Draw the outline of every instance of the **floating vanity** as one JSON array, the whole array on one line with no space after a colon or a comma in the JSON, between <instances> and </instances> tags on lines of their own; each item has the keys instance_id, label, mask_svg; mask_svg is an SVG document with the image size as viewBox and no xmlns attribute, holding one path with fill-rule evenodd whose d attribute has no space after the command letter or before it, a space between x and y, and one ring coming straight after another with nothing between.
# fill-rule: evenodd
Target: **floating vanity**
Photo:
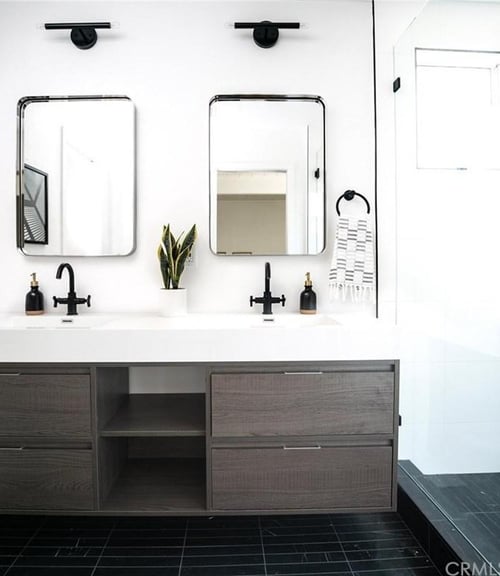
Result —
<instances>
[{"instance_id":1,"label":"floating vanity","mask_svg":"<svg viewBox=\"0 0 500 576\"><path fill-rule=\"evenodd\" d=\"M310 318L284 314L275 316L275 322L264 323L261 315L192 315L182 318L77 316L75 324L62 323L63 317L47 316L35 327L32 320L11 316L0 317L0 512L182 515L395 510L398 415L398 366L393 329L374 322L345 326L327 315ZM165 371L165 383L175 390L152 393L140 380L152 368ZM191 389L167 379L182 379L183 371L194 373L199 382Z\"/></svg>"}]
</instances>

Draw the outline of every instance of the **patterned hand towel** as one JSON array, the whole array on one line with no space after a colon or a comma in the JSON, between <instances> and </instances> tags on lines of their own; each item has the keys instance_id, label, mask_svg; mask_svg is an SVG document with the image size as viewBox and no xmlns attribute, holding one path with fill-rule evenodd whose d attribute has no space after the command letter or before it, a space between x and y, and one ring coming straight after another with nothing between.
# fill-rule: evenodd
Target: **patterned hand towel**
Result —
<instances>
[{"instance_id":1,"label":"patterned hand towel","mask_svg":"<svg viewBox=\"0 0 500 576\"><path fill-rule=\"evenodd\" d=\"M332 263L329 277L330 293L332 297L337 299L341 297L344 301L349 294L353 301L373 301L375 292L374 255L373 234L368 219L349 216L339 216L337 225Z\"/></svg>"}]
</instances>

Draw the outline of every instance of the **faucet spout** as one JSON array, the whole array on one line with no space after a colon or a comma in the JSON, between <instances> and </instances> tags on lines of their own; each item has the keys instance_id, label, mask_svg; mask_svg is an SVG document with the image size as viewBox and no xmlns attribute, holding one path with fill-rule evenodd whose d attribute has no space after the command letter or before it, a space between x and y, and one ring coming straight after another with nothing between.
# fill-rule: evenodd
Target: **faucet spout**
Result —
<instances>
[{"instance_id":1,"label":"faucet spout","mask_svg":"<svg viewBox=\"0 0 500 576\"><path fill-rule=\"evenodd\" d=\"M265 290L266 292L270 292L270 287L271 271L271 267L269 262L265 262Z\"/></svg>"},{"instance_id":2,"label":"faucet spout","mask_svg":"<svg viewBox=\"0 0 500 576\"><path fill-rule=\"evenodd\" d=\"M271 267L269 262L265 262L265 285L264 292L262 297L258 297L250 296L250 306L253 306L254 303L263 304L263 314L268 315L272 315L272 305L281 303L284 307L286 299L284 295L281 296L281 298L272 296L270 285L271 273Z\"/></svg>"},{"instance_id":3,"label":"faucet spout","mask_svg":"<svg viewBox=\"0 0 500 576\"><path fill-rule=\"evenodd\" d=\"M68 270L69 278L69 291L70 293L74 293L74 272L72 266L68 263L61 263L58 268L56 273L56 277L57 279L61 279L64 268Z\"/></svg>"},{"instance_id":4,"label":"faucet spout","mask_svg":"<svg viewBox=\"0 0 500 576\"><path fill-rule=\"evenodd\" d=\"M57 307L58 304L67 304L67 315L74 315L78 314L77 309L77 305L86 303L89 308L90 306L90 295L85 298L78 298L75 291L75 287L74 272L72 266L68 263L61 263L58 268L56 274L56 279L61 279L64 269L68 269L69 281L69 290L66 298L53 297L54 307Z\"/></svg>"}]
</instances>

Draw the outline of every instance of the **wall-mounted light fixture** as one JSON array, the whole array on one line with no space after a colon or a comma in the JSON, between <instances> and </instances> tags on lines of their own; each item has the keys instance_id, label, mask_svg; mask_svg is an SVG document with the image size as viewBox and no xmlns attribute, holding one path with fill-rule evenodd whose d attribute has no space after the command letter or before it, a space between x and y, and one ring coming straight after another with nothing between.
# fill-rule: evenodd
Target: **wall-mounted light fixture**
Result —
<instances>
[{"instance_id":1,"label":"wall-mounted light fixture","mask_svg":"<svg viewBox=\"0 0 500 576\"><path fill-rule=\"evenodd\" d=\"M96 29L107 29L111 28L111 22L95 22L93 23L46 23L44 26L46 30L56 30L71 29L70 39L77 48L85 50L91 48L96 44L98 36L97 35Z\"/></svg>"},{"instance_id":2,"label":"wall-mounted light fixture","mask_svg":"<svg viewBox=\"0 0 500 576\"><path fill-rule=\"evenodd\" d=\"M269 48L275 45L279 37L279 29L300 29L300 23L296 22L279 22L263 21L261 22L235 22L234 27L236 29L253 29L253 39L258 46L262 48Z\"/></svg>"}]
</instances>

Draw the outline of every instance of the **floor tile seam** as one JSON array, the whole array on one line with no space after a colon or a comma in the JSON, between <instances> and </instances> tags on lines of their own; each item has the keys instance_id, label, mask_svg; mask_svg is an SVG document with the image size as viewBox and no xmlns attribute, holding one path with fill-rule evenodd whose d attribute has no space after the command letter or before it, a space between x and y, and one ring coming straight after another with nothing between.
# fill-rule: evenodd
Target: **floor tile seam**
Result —
<instances>
[{"instance_id":1,"label":"floor tile seam","mask_svg":"<svg viewBox=\"0 0 500 576\"><path fill-rule=\"evenodd\" d=\"M185 548L208 548L206 549L220 548L224 547L225 548L234 546L239 548L248 547L254 547L260 545L260 539L253 544L226 544L204 545L191 545L187 544ZM148 548L163 548L163 546L148 546ZM136 546L139 547L141 546Z\"/></svg>"},{"instance_id":2,"label":"floor tile seam","mask_svg":"<svg viewBox=\"0 0 500 576\"><path fill-rule=\"evenodd\" d=\"M97 570L105 549L108 543L109 542L114 531L114 529L117 523L117 520L115 520L112 525L107 538L103 546L102 545L101 551L98 557L97 558L95 565L90 575L90 576L94 576Z\"/></svg>"},{"instance_id":3,"label":"floor tile seam","mask_svg":"<svg viewBox=\"0 0 500 576\"><path fill-rule=\"evenodd\" d=\"M22 555L24 551L38 534L47 521L47 520L46 516L42 521L38 528L34 531L32 535L26 543L21 549L17 556L16 557L7 569L3 574L3 576L7 576L9 572L14 566L17 561Z\"/></svg>"},{"instance_id":4,"label":"floor tile seam","mask_svg":"<svg viewBox=\"0 0 500 576\"><path fill-rule=\"evenodd\" d=\"M405 524L412 535L415 541L424 551L426 556L429 560L432 567L436 570L439 575L440 571L434 562L430 554L420 543L416 537L411 531L411 530L404 519L402 517L401 519L404 524ZM430 547L430 542L428 542L428 546Z\"/></svg>"},{"instance_id":5,"label":"floor tile seam","mask_svg":"<svg viewBox=\"0 0 500 576\"><path fill-rule=\"evenodd\" d=\"M181 557L179 563L178 576L181 576L182 569L183 563L184 553L188 536L189 524L189 518L187 518L186 521L184 535L183 543L181 553Z\"/></svg>"},{"instance_id":6,"label":"floor tile seam","mask_svg":"<svg viewBox=\"0 0 500 576\"><path fill-rule=\"evenodd\" d=\"M362 530L353 530L349 531L341 530L336 530L339 535L343 534L372 533L376 532L376 533L380 532L389 533L393 534L399 532L404 532L407 530L407 526L401 526L397 528L395 526L394 528L388 527L383 528L381 526L370 529Z\"/></svg>"},{"instance_id":7,"label":"floor tile seam","mask_svg":"<svg viewBox=\"0 0 500 576\"><path fill-rule=\"evenodd\" d=\"M384 561L399 560L415 558L424 558L428 556L428 555L422 547L423 555L417 556L394 556L382 558L378 558L368 559L370 558L362 559L349 559L350 562L357 562L380 561ZM348 552L345 553L348 554Z\"/></svg>"},{"instance_id":8,"label":"floor tile seam","mask_svg":"<svg viewBox=\"0 0 500 576\"><path fill-rule=\"evenodd\" d=\"M262 529L262 525L261 518L259 515L258 519L258 523L260 538L261 551L264 570L264 576L267 576L267 566L265 549L263 536Z\"/></svg>"},{"instance_id":9,"label":"floor tile seam","mask_svg":"<svg viewBox=\"0 0 500 576\"><path fill-rule=\"evenodd\" d=\"M334 534L337 538L340 545L341 550L344 556L345 561L347 564L349 571L349 573L353 576L354 576L354 573L350 562L348 558L342 542L340 541L339 536L337 532L335 524L334 524L332 520L331 524L331 528Z\"/></svg>"},{"instance_id":10,"label":"floor tile seam","mask_svg":"<svg viewBox=\"0 0 500 576\"><path fill-rule=\"evenodd\" d=\"M495 511L481 511L475 512L471 511L462 513L462 514L475 515L481 515L485 514L492 515L500 515L500 509L499 509Z\"/></svg>"},{"instance_id":11,"label":"floor tile seam","mask_svg":"<svg viewBox=\"0 0 500 576\"><path fill-rule=\"evenodd\" d=\"M407 534L398 536L399 535L394 535L391 537L378 538L374 537L373 538L351 539L347 539L343 538L341 534L338 537L340 542L347 544L353 543L374 542L383 542L387 541L388 542L395 539L407 537L414 538L414 536L410 529ZM313 541L309 543L314 543ZM321 543L320 541L316 543Z\"/></svg>"},{"instance_id":12,"label":"floor tile seam","mask_svg":"<svg viewBox=\"0 0 500 576\"><path fill-rule=\"evenodd\" d=\"M428 554L415 558L415 566L410 566L410 565L391 568L391 566L387 566L386 568L372 568L373 570L396 569L418 569L430 567L435 567L430 558ZM393 559L384 559L380 560L376 559L356 560L349 560L354 565L363 565L368 566L370 563L382 565L387 562L388 563L394 562L396 560L404 560L406 561L413 560L410 556L405 558ZM409 564L414 562L402 562L402 564L408 563ZM358 572L362 567L356 569ZM371 568L366 568L367 571Z\"/></svg>"},{"instance_id":13,"label":"floor tile seam","mask_svg":"<svg viewBox=\"0 0 500 576\"><path fill-rule=\"evenodd\" d=\"M225 558L233 556L238 556L238 558L244 558L248 556L258 556L261 552L254 552L251 554L237 554L239 553L233 554L184 554L184 558ZM133 558L137 558L137 556L133 556ZM152 558L149 555L148 558Z\"/></svg>"}]
</instances>

